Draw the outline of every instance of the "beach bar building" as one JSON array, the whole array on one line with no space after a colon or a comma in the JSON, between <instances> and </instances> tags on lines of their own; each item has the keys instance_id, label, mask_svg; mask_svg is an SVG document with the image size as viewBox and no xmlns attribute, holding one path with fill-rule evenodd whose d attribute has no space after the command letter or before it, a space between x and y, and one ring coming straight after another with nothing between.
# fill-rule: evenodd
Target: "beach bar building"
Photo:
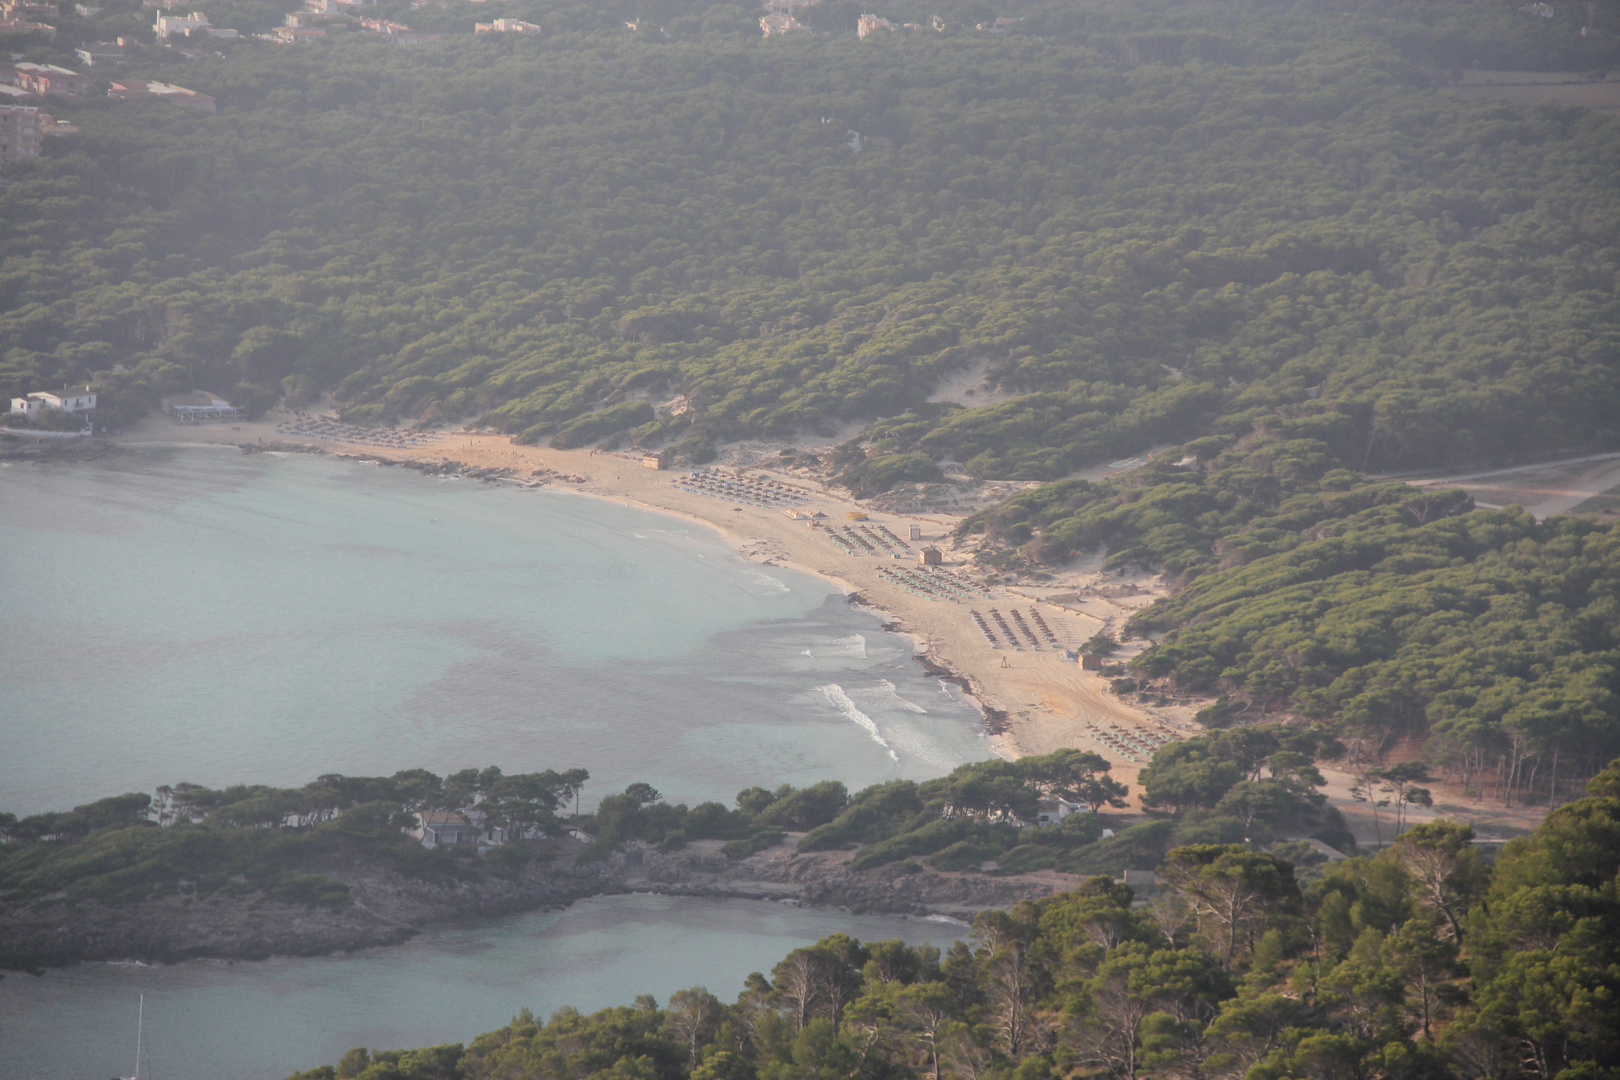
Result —
<instances>
[{"instance_id":1,"label":"beach bar building","mask_svg":"<svg viewBox=\"0 0 1620 1080\"><path fill-rule=\"evenodd\" d=\"M195 390L187 394L166 396L162 400L162 410L178 424L195 424L236 420L242 418L242 410L232 406L229 401L209 392Z\"/></svg>"},{"instance_id":2,"label":"beach bar building","mask_svg":"<svg viewBox=\"0 0 1620 1080\"><path fill-rule=\"evenodd\" d=\"M940 566L943 562L943 554L939 548L930 546L922 549L919 553L919 565L926 566Z\"/></svg>"},{"instance_id":3,"label":"beach bar building","mask_svg":"<svg viewBox=\"0 0 1620 1080\"><path fill-rule=\"evenodd\" d=\"M669 468L672 455L670 450L654 452L650 451L643 454L641 462L644 467L657 470L664 470Z\"/></svg>"}]
</instances>

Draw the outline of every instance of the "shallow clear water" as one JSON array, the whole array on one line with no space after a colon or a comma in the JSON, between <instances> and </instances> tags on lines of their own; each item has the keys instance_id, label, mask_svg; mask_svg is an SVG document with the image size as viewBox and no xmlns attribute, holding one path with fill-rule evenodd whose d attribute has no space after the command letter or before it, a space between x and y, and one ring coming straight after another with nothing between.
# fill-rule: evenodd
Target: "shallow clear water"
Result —
<instances>
[{"instance_id":1,"label":"shallow clear water","mask_svg":"<svg viewBox=\"0 0 1620 1080\"><path fill-rule=\"evenodd\" d=\"M672 991L703 984L724 1000L736 998L749 971L767 971L791 949L841 930L868 942L892 938L947 945L966 930L958 923L804 910L779 903L642 896L595 897L557 913L530 913L467 928L433 930L402 946L348 956L241 963L190 962L165 968L96 964L49 972L41 978L15 973L0 981L0 1076L10 1080L81 1080L131 1073L139 996L145 993L151 1080L278 1080L296 1070L333 1063L351 1046L390 1048L468 1041L478 1033L500 1027L525 1006L541 1017L566 1004L584 1011L632 1003L637 994L652 993L662 1005Z\"/></svg>"},{"instance_id":2,"label":"shallow clear water","mask_svg":"<svg viewBox=\"0 0 1620 1080\"><path fill-rule=\"evenodd\" d=\"M894 777L930 777L990 753L975 709L913 662L911 648L816 577L746 563L704 529L614 504L553 491L524 491L299 455L245 457L230 449L147 450L90 464L0 466L0 810L28 814L169 782L300 784L324 772L367 774L499 764L508 771L585 766L592 774L585 801L643 779L677 800L730 799L741 787L838 778L854 789ZM147 992L155 1079L272 1078L334 1058L352 1045L383 1047L461 1040L505 1022L517 1009L590 1008L703 983L727 998L792 947L840 929L864 938L953 939L960 928L745 902L634 897L594 899L567 910L430 933L405 946L350 956L231 965L195 963L164 969L99 964L0 981L0 1078L104 1077L129 1068L136 996Z\"/></svg>"},{"instance_id":3,"label":"shallow clear water","mask_svg":"<svg viewBox=\"0 0 1620 1080\"><path fill-rule=\"evenodd\" d=\"M643 779L677 800L728 799L743 787L839 778L854 788L896 777L928 777L989 753L975 710L911 661L911 641L887 633L819 578L744 562L709 532L666 517L565 493L422 477L415 473L305 456L245 457L230 449L152 450L89 465L0 468L0 737L0 809L24 814L169 782L301 784L323 773L379 774L420 766L443 772L495 764L508 771L585 766L593 776L586 799Z\"/></svg>"}]
</instances>

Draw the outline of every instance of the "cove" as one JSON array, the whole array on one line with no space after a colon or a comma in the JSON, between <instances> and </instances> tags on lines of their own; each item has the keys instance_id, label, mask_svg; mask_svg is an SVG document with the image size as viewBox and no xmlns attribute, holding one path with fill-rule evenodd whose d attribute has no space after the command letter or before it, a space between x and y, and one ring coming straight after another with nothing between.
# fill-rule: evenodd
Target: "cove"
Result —
<instances>
[{"instance_id":1,"label":"cove","mask_svg":"<svg viewBox=\"0 0 1620 1080\"><path fill-rule=\"evenodd\" d=\"M678 800L730 799L741 787L840 779L853 789L896 777L925 778L990 754L975 709L913 663L910 640L884 633L823 579L744 561L707 530L652 513L567 493L447 480L335 459L190 448L143 449L89 463L0 467L0 597L0 681L8 688L1 725L0 808L22 815L166 783L299 785L327 772L372 775L421 766L441 773L497 763L508 772L581 766L593 774L586 800L643 779Z\"/></svg>"},{"instance_id":2,"label":"cove","mask_svg":"<svg viewBox=\"0 0 1620 1080\"><path fill-rule=\"evenodd\" d=\"M591 898L557 913L535 912L480 924L432 930L401 946L340 956L229 964L195 961L169 967L90 964L34 976L10 972L0 984L0 1075L12 1080L75 1080L128 1074L133 1062L137 1007L144 992L152 1080L278 1080L297 1070L334 1062L353 1045L382 1049L466 1041L504 1024L523 1007L543 1017L568 1004L585 1011L632 1003L638 994L653 994L662 1005L673 991L702 984L728 1002L741 991L748 971L767 971L790 950L840 930L867 942L893 938L945 947L966 931L959 923L809 910L777 903L635 895Z\"/></svg>"},{"instance_id":3,"label":"cove","mask_svg":"<svg viewBox=\"0 0 1620 1080\"><path fill-rule=\"evenodd\" d=\"M25 815L165 783L297 785L326 772L373 774L424 766L440 773L497 763L508 771L584 766L593 773L585 802L640 779L680 801L730 800L741 787L840 779L852 789L898 777L921 779L990 755L975 708L912 662L910 640L886 633L821 578L745 562L709 531L661 515L560 492L516 490L302 455L245 455L217 448L166 448L65 465L0 464L0 683L7 687L0 719L0 809ZM635 896L594 898L566 910L428 931L404 946L343 956L160 968L99 964L0 979L0 1077L102 1077L129 1071L137 997L147 992L154 1079L279 1078L362 1045L383 1048L463 1040L502 1024L519 1009L593 1008L702 983L726 998L792 948L839 930L866 939L953 940L961 926L749 902Z\"/></svg>"}]
</instances>

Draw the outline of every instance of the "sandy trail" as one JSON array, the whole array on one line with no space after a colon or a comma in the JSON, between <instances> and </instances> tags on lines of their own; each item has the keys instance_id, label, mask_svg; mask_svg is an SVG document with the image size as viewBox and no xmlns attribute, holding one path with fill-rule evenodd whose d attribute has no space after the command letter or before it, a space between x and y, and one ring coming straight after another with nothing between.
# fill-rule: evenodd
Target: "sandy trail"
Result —
<instances>
[{"instance_id":1,"label":"sandy trail","mask_svg":"<svg viewBox=\"0 0 1620 1080\"><path fill-rule=\"evenodd\" d=\"M1620 454L1608 453L1577 458L1568 461L1531 464L1488 471L1428 478L1412 477L1406 481L1417 487L1431 489L1458 487L1468 491L1480 506L1497 507L1512 504L1520 505L1538 519L1569 512L1582 503L1620 487Z\"/></svg>"}]
</instances>

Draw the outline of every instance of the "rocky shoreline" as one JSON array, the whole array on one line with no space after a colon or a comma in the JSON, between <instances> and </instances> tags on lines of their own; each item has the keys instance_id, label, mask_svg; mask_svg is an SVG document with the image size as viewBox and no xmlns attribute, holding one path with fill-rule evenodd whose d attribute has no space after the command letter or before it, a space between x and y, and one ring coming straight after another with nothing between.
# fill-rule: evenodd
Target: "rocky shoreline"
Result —
<instances>
[{"instance_id":1,"label":"rocky shoreline","mask_svg":"<svg viewBox=\"0 0 1620 1080\"><path fill-rule=\"evenodd\" d=\"M53 440L31 440L11 434L0 434L0 460L11 461L69 461L88 460L108 456L118 448L105 439L81 438Z\"/></svg>"},{"instance_id":2,"label":"rocky shoreline","mask_svg":"<svg viewBox=\"0 0 1620 1080\"><path fill-rule=\"evenodd\" d=\"M342 452L304 443L285 441L274 441L254 444L242 443L239 448L243 454L273 453L295 453L325 456L417 471L429 476L454 476L487 482L508 481L527 487L538 487L554 481L578 484L587 482L587 477L563 473L544 468L527 471L505 466L480 467L448 457L429 460L391 457L379 454Z\"/></svg>"},{"instance_id":3,"label":"rocky shoreline","mask_svg":"<svg viewBox=\"0 0 1620 1080\"><path fill-rule=\"evenodd\" d=\"M91 961L179 962L190 959L257 960L277 955L313 956L400 944L430 925L468 922L532 910L562 907L590 896L642 892L681 896L771 900L864 913L942 915L969 920L977 911L1060 892L1079 880L1056 872L1000 877L887 866L863 871L849 870L850 852L793 853L794 836L786 844L737 861L725 857L718 841L698 841L674 852L637 843L601 862L579 861L576 851L556 851L550 861L533 863L512 878L486 876L477 882L412 879L376 865L357 862L314 868L349 885L354 903L338 911L270 900L255 892L218 893L202 898L174 895L126 904L60 900L0 906L0 969L33 971Z\"/></svg>"}]
</instances>

